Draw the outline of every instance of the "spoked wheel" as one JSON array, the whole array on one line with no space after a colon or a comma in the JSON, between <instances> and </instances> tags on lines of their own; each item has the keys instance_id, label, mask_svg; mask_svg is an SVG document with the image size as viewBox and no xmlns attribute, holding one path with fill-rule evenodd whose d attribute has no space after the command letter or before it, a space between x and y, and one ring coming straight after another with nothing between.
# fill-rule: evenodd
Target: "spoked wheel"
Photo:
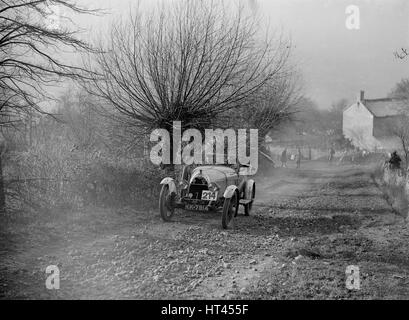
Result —
<instances>
[{"instance_id":1,"label":"spoked wheel","mask_svg":"<svg viewBox=\"0 0 409 320\"><path fill-rule=\"evenodd\" d=\"M244 205L245 216L249 216L251 212L255 196L255 186L252 191L252 193L251 202L247 204Z\"/></svg>"},{"instance_id":2,"label":"spoked wheel","mask_svg":"<svg viewBox=\"0 0 409 320\"><path fill-rule=\"evenodd\" d=\"M169 186L167 185L163 185L160 193L159 202L160 215L164 221L171 221L171 217L173 216L175 210L174 203L174 199L175 195L174 193L170 193Z\"/></svg>"},{"instance_id":3,"label":"spoked wheel","mask_svg":"<svg viewBox=\"0 0 409 320\"><path fill-rule=\"evenodd\" d=\"M223 229L227 229L229 226L234 217L236 216L238 208L238 201L237 192L235 192L233 196L224 200L223 210L222 217L222 225Z\"/></svg>"}]
</instances>

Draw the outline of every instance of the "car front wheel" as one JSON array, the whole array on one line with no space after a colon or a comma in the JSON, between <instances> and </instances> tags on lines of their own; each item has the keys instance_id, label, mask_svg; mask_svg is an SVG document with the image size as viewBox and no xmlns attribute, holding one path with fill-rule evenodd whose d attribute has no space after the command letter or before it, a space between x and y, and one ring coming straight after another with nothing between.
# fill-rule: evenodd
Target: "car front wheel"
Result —
<instances>
[{"instance_id":1,"label":"car front wheel","mask_svg":"<svg viewBox=\"0 0 409 320\"><path fill-rule=\"evenodd\" d=\"M160 193L159 202L160 215L164 221L170 221L172 216L173 216L175 210L174 203L174 198L175 194L170 192L169 186L167 185L163 185Z\"/></svg>"},{"instance_id":2,"label":"car front wheel","mask_svg":"<svg viewBox=\"0 0 409 320\"><path fill-rule=\"evenodd\" d=\"M229 226L234 217L236 216L238 208L238 201L237 192L235 192L233 196L230 198L226 198L224 201L222 217L222 225L223 229L227 229Z\"/></svg>"}]
</instances>

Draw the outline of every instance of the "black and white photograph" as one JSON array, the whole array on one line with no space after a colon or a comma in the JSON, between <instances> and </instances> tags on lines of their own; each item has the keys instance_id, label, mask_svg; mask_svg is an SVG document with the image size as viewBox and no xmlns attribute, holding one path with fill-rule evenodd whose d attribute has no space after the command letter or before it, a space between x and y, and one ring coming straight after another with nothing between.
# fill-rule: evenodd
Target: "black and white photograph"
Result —
<instances>
[{"instance_id":1,"label":"black and white photograph","mask_svg":"<svg viewBox=\"0 0 409 320\"><path fill-rule=\"evenodd\" d=\"M248 317L256 312L256 301L273 304L273 300L409 300L409 0L0 0L0 300L128 300L157 301L148 314L152 318Z\"/></svg>"}]
</instances>

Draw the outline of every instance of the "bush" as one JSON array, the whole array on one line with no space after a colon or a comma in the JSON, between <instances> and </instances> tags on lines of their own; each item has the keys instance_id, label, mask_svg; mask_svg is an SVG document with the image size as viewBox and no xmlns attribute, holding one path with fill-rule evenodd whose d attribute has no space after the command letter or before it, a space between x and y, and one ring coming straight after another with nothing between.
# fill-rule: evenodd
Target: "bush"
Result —
<instances>
[{"instance_id":1,"label":"bush","mask_svg":"<svg viewBox=\"0 0 409 320\"><path fill-rule=\"evenodd\" d=\"M112 206L145 206L158 198L161 171L146 161L136 158L132 160L101 155L101 151L92 153L85 151L72 150L72 145L65 143L46 143L33 146L22 152L13 152L8 155L8 165L5 170L6 192L9 206L16 207L29 206L35 209L40 208L79 208L89 205Z\"/></svg>"},{"instance_id":2,"label":"bush","mask_svg":"<svg viewBox=\"0 0 409 320\"><path fill-rule=\"evenodd\" d=\"M407 219L409 207L409 181L408 177L404 171L399 169L391 169L386 165L383 164L378 166L374 173L375 179L380 182L382 190L386 196L386 198L394 210L401 215Z\"/></svg>"}]
</instances>

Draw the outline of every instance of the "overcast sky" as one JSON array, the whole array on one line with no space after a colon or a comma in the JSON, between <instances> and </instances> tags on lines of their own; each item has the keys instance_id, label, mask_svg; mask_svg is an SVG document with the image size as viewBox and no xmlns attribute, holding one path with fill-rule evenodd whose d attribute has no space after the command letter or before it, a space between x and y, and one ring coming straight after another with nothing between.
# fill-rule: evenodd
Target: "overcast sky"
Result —
<instances>
[{"instance_id":1,"label":"overcast sky","mask_svg":"<svg viewBox=\"0 0 409 320\"><path fill-rule=\"evenodd\" d=\"M246 4L259 11L271 25L280 28L287 34L291 35L294 48L293 57L303 77L305 94L317 102L321 108L326 108L341 98L355 99L360 89L365 90L366 98L377 98L386 96L395 83L404 78L409 78L409 59L399 60L394 57L393 52L403 46L409 46L409 1L404 0L248 0ZM112 14L102 17L78 17L75 21L82 27L97 33L103 31L112 19L120 19L120 15L127 15L131 3L137 3L131 0L79 0L79 3L89 7L103 7L109 9ZM345 10L348 5L357 5L360 11L360 30L348 30L345 24L347 17ZM153 5L146 0L142 2L142 7Z\"/></svg>"}]
</instances>

